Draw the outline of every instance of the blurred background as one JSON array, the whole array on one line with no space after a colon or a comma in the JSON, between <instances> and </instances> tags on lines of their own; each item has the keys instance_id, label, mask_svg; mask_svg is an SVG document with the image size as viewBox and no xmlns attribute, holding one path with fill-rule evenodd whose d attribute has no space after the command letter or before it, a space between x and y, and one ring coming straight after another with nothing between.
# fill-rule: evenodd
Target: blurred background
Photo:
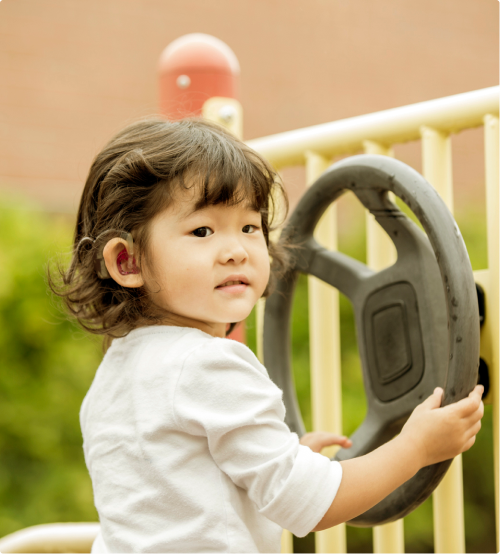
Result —
<instances>
[{"instance_id":1,"label":"blurred background","mask_svg":"<svg viewBox=\"0 0 500 554\"><path fill-rule=\"evenodd\" d=\"M92 158L114 133L137 118L158 113L158 62L161 52L173 40L187 33L206 32L229 44L242 66L238 95L244 111L244 139L253 138L478 89L498 84L498 2L491 0L186 0L0 0L0 261L4 270L0 285L0 536L30 525L47 522L96 520L90 481L83 460L78 412L102 355L101 341L88 337L65 317L59 302L49 294L46 284L47 263L56 259L67 260L78 202ZM452 136L455 215L470 253L473 269L486 268L486 243L482 128ZM466 547L469 552L495 552L491 409L489 405L475 447L464 455ZM344 432L351 433L363 419L365 407L352 313L349 303L341 297ZM295 306L293 338L295 380L306 424L310 426L307 300L307 279L300 280ZM340 250L363 260L365 255L363 210L347 198L340 207ZM431 501L426 502L405 520L406 552L433 552ZM288 168L281 172L293 207L305 188L303 168ZM348 551L372 552L371 532L348 527ZM395 146L396 157L421 171L420 144L416 142ZM313 542L308 538L296 542L296 551L313 551ZM248 346L255 348L253 315L247 323Z\"/></svg>"}]
</instances>

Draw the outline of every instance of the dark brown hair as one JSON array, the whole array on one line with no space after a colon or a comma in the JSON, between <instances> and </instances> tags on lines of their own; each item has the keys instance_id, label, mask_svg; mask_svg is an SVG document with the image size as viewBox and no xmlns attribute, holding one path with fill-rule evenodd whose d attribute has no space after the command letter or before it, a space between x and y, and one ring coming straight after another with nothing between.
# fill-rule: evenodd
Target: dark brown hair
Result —
<instances>
[{"instance_id":1,"label":"dark brown hair","mask_svg":"<svg viewBox=\"0 0 500 554\"><path fill-rule=\"evenodd\" d=\"M123 287L110 278L100 278L95 267L96 255L108 240L124 231L132 234L139 255L137 262L141 268L141 257L147 253L149 222L171 203L177 190L181 187L198 186L199 192L196 209L217 204L234 205L242 201L247 202L262 215L263 230L272 260L271 280L264 294L268 296L273 278L286 269L287 252L276 247L269 238L279 205L283 219L288 208L286 194L276 173L267 161L220 126L201 119L191 119L172 122L157 118L143 120L129 126L115 136L96 157L90 169L78 210L71 263L67 269L58 267L60 279L52 278L49 271L49 287L59 296L63 297L70 312L84 328L93 333L107 335L109 339L124 335L136 327L159 323L161 316L152 304L144 287L136 288Z\"/></svg>"}]
</instances>

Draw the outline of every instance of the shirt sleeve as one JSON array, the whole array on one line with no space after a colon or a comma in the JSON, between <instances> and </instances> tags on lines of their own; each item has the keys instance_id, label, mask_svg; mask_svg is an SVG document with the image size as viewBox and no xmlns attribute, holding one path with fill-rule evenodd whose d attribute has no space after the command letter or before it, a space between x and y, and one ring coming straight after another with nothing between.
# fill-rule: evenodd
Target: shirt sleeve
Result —
<instances>
[{"instance_id":1,"label":"shirt sleeve","mask_svg":"<svg viewBox=\"0 0 500 554\"><path fill-rule=\"evenodd\" d=\"M270 379L266 370L246 346L228 339L207 339L207 343L197 348L187 356L178 380L174 396L174 414L180 428L189 434L207 437L210 452L216 464L239 487L244 489L263 515L301 538L311 531L323 517L336 495L342 476L341 465L299 444L298 436L290 431L284 421L285 411L281 391Z\"/></svg>"}]
</instances>

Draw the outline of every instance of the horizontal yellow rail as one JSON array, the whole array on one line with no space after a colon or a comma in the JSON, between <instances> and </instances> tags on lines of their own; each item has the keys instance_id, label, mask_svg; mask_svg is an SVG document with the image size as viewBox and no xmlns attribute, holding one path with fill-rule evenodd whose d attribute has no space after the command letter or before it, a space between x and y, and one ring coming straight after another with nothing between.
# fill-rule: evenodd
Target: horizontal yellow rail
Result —
<instances>
[{"instance_id":1,"label":"horizontal yellow rail","mask_svg":"<svg viewBox=\"0 0 500 554\"><path fill-rule=\"evenodd\" d=\"M22 529L6 536L0 539L0 551L5 553L24 552L90 552L93 543L99 531L100 526L99 523L63 523L45 524L37 525Z\"/></svg>"},{"instance_id":2,"label":"horizontal yellow rail","mask_svg":"<svg viewBox=\"0 0 500 554\"><path fill-rule=\"evenodd\" d=\"M452 133L468 128L482 126L484 114L498 114L500 86L483 89L401 107L291 131L247 141L247 144L267 158L276 169L291 166L305 164L306 151L311 151L328 158L341 154L351 153L363 150L363 142L369 140L388 146L421 138L421 127L426 126L445 133Z\"/></svg>"}]
</instances>

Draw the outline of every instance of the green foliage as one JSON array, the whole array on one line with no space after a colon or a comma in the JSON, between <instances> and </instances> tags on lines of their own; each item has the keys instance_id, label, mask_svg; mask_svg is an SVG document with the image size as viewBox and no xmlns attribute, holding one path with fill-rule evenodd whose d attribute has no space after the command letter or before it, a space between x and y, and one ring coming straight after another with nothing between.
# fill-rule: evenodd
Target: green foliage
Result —
<instances>
[{"instance_id":1,"label":"green foliage","mask_svg":"<svg viewBox=\"0 0 500 554\"><path fill-rule=\"evenodd\" d=\"M60 218L50 218L19 201L3 197L0 206L0 260L3 276L0 285L0 446L0 536L29 525L47 522L95 520L91 486L84 462L78 416L81 402L90 384L101 356L101 349L98 342L89 338L63 315L61 305L48 291L46 281L47 260L56 252L68 250L72 231L70 222Z\"/></svg>"},{"instance_id":2,"label":"green foliage","mask_svg":"<svg viewBox=\"0 0 500 554\"><path fill-rule=\"evenodd\" d=\"M0 536L30 525L47 522L97 520L89 477L84 463L78 415L80 406L102 356L100 341L88 336L64 316L60 301L48 292L46 281L47 260L56 254L68 250L73 222L66 218L52 218L23 204L4 197L0 203L0 263L4 270L0 286L0 495ZM463 456L464 474L465 522L467 538L467 551L494 552L493 461L491 406L487 406L487 412L475 446ZM364 418L366 410L352 309L348 300L340 296L343 417L344 433L351 434ZM298 283L294 305L292 336L295 384L306 427L311 428L307 278L301 275ZM433 552L432 503L429 499L405 520L406 552ZM481 213L469 210L473 217L457 215L475 269L486 266L484 225ZM346 225L340 237L340 250L364 261L364 227L362 219L356 217ZM352 552L372 552L371 530L347 527L348 549ZM252 315L247 322L248 344L255 350L255 319ZM311 536L296 542L296 551L312 552L314 543Z\"/></svg>"}]
</instances>

